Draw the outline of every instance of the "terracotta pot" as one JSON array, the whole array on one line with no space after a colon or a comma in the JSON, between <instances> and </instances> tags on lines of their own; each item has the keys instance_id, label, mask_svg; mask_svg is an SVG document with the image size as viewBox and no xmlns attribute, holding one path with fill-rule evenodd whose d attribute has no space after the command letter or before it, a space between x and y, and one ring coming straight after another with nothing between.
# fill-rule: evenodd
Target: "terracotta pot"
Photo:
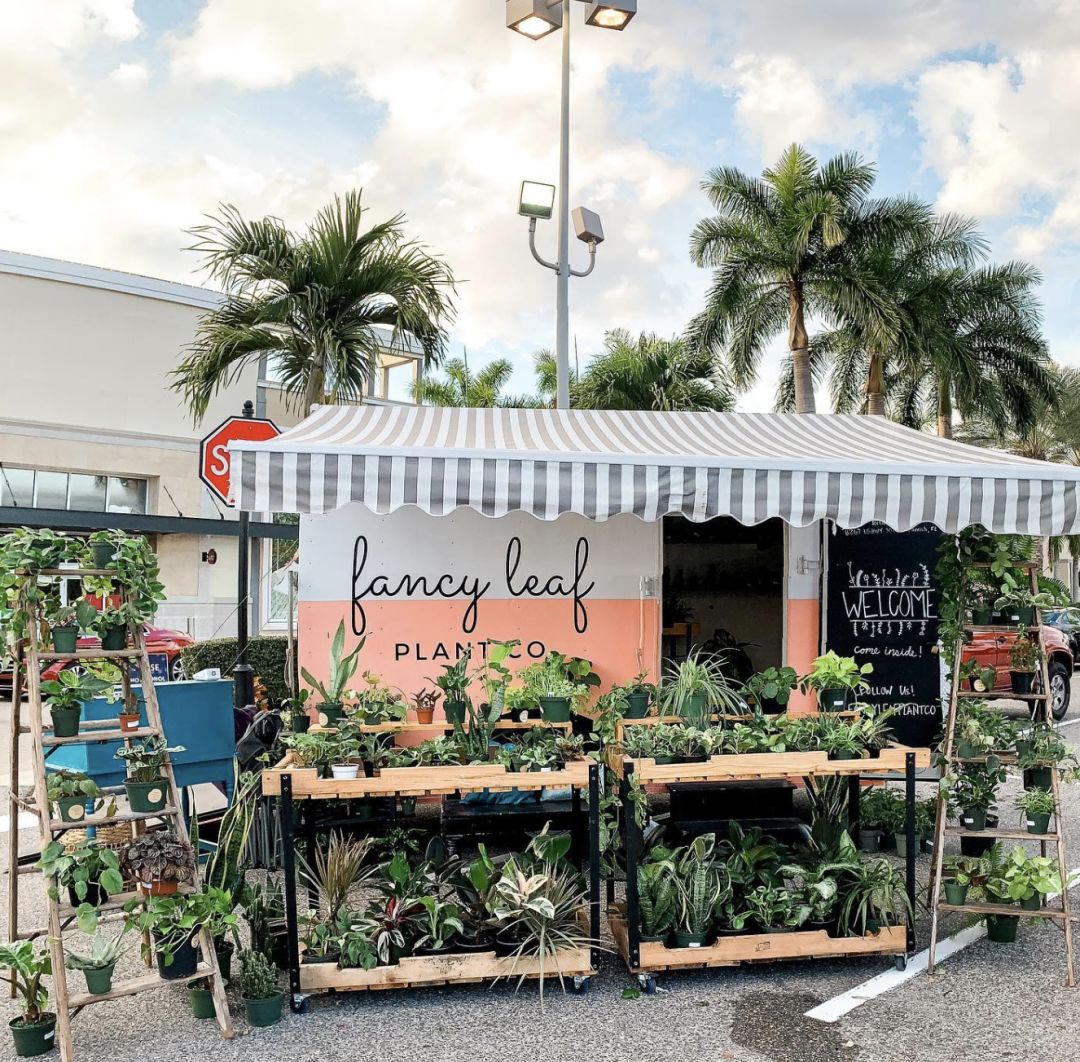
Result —
<instances>
[{"instance_id":1,"label":"terracotta pot","mask_svg":"<svg viewBox=\"0 0 1080 1062\"><path fill-rule=\"evenodd\" d=\"M434 708L423 709L417 708L415 711L418 724L431 724L434 719Z\"/></svg>"}]
</instances>

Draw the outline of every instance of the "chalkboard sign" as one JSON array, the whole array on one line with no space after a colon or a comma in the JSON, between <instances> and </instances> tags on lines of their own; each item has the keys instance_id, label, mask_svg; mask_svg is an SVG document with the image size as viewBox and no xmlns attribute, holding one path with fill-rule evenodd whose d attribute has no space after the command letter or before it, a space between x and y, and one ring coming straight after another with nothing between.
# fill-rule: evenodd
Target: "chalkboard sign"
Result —
<instances>
[{"instance_id":1,"label":"chalkboard sign","mask_svg":"<svg viewBox=\"0 0 1080 1062\"><path fill-rule=\"evenodd\" d=\"M828 540L826 647L874 666L869 689L860 696L867 704L900 709L892 727L898 740L911 746L931 745L941 725L941 687L940 656L934 651L938 638L938 591L933 578L943 532L928 523L906 532L897 532L882 524L874 523L852 529L833 528Z\"/></svg>"}]
</instances>

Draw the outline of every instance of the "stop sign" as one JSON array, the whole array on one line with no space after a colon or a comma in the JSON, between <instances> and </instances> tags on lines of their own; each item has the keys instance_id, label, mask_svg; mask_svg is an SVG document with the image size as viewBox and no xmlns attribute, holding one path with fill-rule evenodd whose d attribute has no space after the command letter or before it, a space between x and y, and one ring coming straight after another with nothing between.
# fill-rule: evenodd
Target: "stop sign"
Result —
<instances>
[{"instance_id":1,"label":"stop sign","mask_svg":"<svg viewBox=\"0 0 1080 1062\"><path fill-rule=\"evenodd\" d=\"M210 491L227 504L231 504L229 496L230 470L231 465L228 445L234 441L267 441L279 435L280 431L271 420L235 416L227 419L200 441L199 476Z\"/></svg>"}]
</instances>

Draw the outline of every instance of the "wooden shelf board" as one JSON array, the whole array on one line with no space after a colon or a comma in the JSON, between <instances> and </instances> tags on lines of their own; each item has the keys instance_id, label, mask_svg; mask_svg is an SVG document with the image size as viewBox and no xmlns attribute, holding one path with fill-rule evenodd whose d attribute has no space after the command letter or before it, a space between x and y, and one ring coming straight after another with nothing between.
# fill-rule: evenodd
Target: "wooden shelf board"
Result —
<instances>
[{"instance_id":1,"label":"wooden shelf board","mask_svg":"<svg viewBox=\"0 0 1080 1062\"><path fill-rule=\"evenodd\" d=\"M140 739L159 735L156 727L141 727L136 730L122 731L118 729L105 731L84 731L73 737L59 737L43 736L42 742L45 747L58 747L77 744L98 744L129 739Z\"/></svg>"},{"instance_id":2,"label":"wooden shelf board","mask_svg":"<svg viewBox=\"0 0 1080 1062\"><path fill-rule=\"evenodd\" d=\"M172 986L181 986L212 975L213 971L209 965L199 963L195 973L182 978L164 979L157 972L115 983L110 991L99 995L87 993L69 996L68 1009L73 1010L86 1006Z\"/></svg>"},{"instance_id":3,"label":"wooden shelf board","mask_svg":"<svg viewBox=\"0 0 1080 1062\"><path fill-rule=\"evenodd\" d=\"M1013 700L1046 700L1046 695L1042 693L1019 694L1012 691L995 690L982 693L971 691L958 691L956 696L960 699L990 699Z\"/></svg>"},{"instance_id":4,"label":"wooden shelf board","mask_svg":"<svg viewBox=\"0 0 1080 1062\"><path fill-rule=\"evenodd\" d=\"M144 901L148 898L138 891L128 891L114 895L98 906L97 911L102 912L119 911L128 903L133 900ZM63 920L76 917L77 909L65 904L57 906L59 917ZM177 891L182 894L189 894L195 890L189 885L182 885Z\"/></svg>"},{"instance_id":5,"label":"wooden shelf board","mask_svg":"<svg viewBox=\"0 0 1080 1062\"><path fill-rule=\"evenodd\" d=\"M952 905L945 903L938 903L938 910L945 913L991 914L998 915L1027 917L1031 918L1064 919L1064 912L1059 909L1055 909L1043 907L1037 910L1026 910L1014 904L971 903L960 905Z\"/></svg>"},{"instance_id":6,"label":"wooden shelf board","mask_svg":"<svg viewBox=\"0 0 1080 1062\"><path fill-rule=\"evenodd\" d=\"M76 577L117 576L117 568L55 568L40 570L37 574L48 576Z\"/></svg>"},{"instance_id":7,"label":"wooden shelf board","mask_svg":"<svg viewBox=\"0 0 1080 1062\"><path fill-rule=\"evenodd\" d=\"M355 730L362 733L412 734L443 734L453 731L458 724L442 721L428 724L412 723L402 723L362 724L355 726ZM500 731L520 731L535 728L558 730L566 732L572 730L572 722L552 722L536 719L530 719L524 722L506 720L497 722L493 729ZM337 733L337 727L312 724L308 731L314 733ZM467 732L470 728L467 721L460 727Z\"/></svg>"},{"instance_id":8,"label":"wooden shelf board","mask_svg":"<svg viewBox=\"0 0 1080 1062\"><path fill-rule=\"evenodd\" d=\"M79 821L69 822L58 819L50 820L49 827L53 832L92 827L99 827L128 822L138 822L158 818L165 818L175 816L176 810L169 805L159 810L150 812L119 812L112 816L96 815L89 816Z\"/></svg>"},{"instance_id":9,"label":"wooden shelf board","mask_svg":"<svg viewBox=\"0 0 1080 1062\"><path fill-rule=\"evenodd\" d=\"M1005 839L1057 842L1061 836L1057 833L1036 834L1023 830L993 829L972 830L957 826L945 826L945 835L976 838L981 837L993 837Z\"/></svg>"},{"instance_id":10,"label":"wooden shelf board","mask_svg":"<svg viewBox=\"0 0 1080 1062\"><path fill-rule=\"evenodd\" d=\"M38 659L42 661L53 661L111 659L134 659L140 657L140 652L133 648L118 650L108 650L88 648L77 649L73 652L41 651L37 653Z\"/></svg>"}]
</instances>

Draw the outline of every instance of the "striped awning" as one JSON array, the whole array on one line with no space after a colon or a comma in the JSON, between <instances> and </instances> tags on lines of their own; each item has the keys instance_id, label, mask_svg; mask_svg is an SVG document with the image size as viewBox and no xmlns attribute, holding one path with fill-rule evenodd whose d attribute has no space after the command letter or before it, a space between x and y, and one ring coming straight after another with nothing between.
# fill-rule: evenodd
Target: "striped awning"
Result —
<instances>
[{"instance_id":1,"label":"striped awning","mask_svg":"<svg viewBox=\"0 0 1080 1062\"><path fill-rule=\"evenodd\" d=\"M325 406L271 442L232 444L232 491L241 508L251 511L322 513L356 501L383 515L408 505L438 516L466 506L492 518L520 510L547 521L572 512L597 521L628 513L650 522L677 512L697 522L725 515L750 525L776 516L796 526L827 518L846 528L877 520L901 531L928 521L949 532L977 522L998 533L1055 534L1080 532L1080 467L1042 462L937 438L873 416L683 413L364 406Z\"/></svg>"}]
</instances>

